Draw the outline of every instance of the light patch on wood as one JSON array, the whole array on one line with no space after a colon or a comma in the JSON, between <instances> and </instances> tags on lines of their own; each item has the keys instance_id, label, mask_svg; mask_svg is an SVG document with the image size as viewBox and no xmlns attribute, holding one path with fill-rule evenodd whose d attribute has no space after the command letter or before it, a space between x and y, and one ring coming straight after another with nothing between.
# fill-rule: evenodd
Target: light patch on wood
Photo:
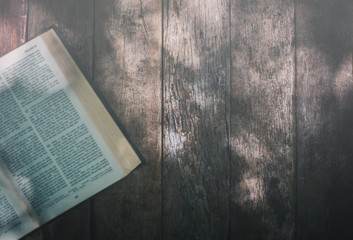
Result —
<instances>
[{"instance_id":1,"label":"light patch on wood","mask_svg":"<svg viewBox=\"0 0 353 240\"><path fill-rule=\"evenodd\" d=\"M143 66L151 66L160 65L159 61L160 49L160 44L152 34L159 33L154 28L160 25L160 15L152 11L145 10L144 7L140 6L141 2L137 1L119 1L111 7L114 8L114 14L110 15L107 21L104 22L105 33L106 37L116 50L116 62L120 68L124 71L125 77L131 77L142 74ZM152 4L152 1L144 1L144 5ZM107 59L106 65L111 65L111 62ZM155 70L155 68L148 67L151 70ZM113 73L110 77L115 77ZM110 79L110 81L115 81L115 79ZM138 18L133 17L138 15Z\"/></svg>"},{"instance_id":2,"label":"light patch on wood","mask_svg":"<svg viewBox=\"0 0 353 240\"><path fill-rule=\"evenodd\" d=\"M249 201L253 203L252 206L255 207L259 202L263 202L265 194L264 181L263 179L264 175L260 170L270 167L272 164L271 160L275 158L278 154L285 155L291 153L289 148L290 147L284 144L276 147L275 152L270 150L262 140L258 138L255 134L251 133L246 133L243 131L239 136L231 138L231 147L234 152L248 164L247 168L248 170L244 171L241 175L240 181L237 187L236 192L242 192L241 197L238 196L232 199L235 202L244 203ZM268 177L274 173L267 173ZM284 187L281 182L278 186Z\"/></svg>"},{"instance_id":3,"label":"light patch on wood","mask_svg":"<svg viewBox=\"0 0 353 240\"><path fill-rule=\"evenodd\" d=\"M249 201L251 201L253 206L256 206L256 203L263 200L264 195L264 184L262 179L258 178L251 178L247 179L242 179L239 184L239 191L248 193L242 195L246 197L244 197L239 199L239 201L243 204Z\"/></svg>"},{"instance_id":4,"label":"light patch on wood","mask_svg":"<svg viewBox=\"0 0 353 240\"><path fill-rule=\"evenodd\" d=\"M195 1L180 1L172 0L169 4L174 8L172 12L168 12L168 20L166 23L167 32L165 48L175 58L176 62L182 62L186 67L190 67L194 70L198 70L202 68L202 61L205 57L205 53L209 50L201 48L202 39L207 39L210 43L215 42L219 36L221 21L224 21L224 12L218 10L220 7L218 1L209 1L205 2ZM212 44L213 52L219 52L221 49L221 45L217 44ZM196 9L202 9L193 18L189 17L194 15L192 13ZM198 29L195 32L195 23ZM188 22L184 20L188 18Z\"/></svg>"},{"instance_id":5,"label":"light patch on wood","mask_svg":"<svg viewBox=\"0 0 353 240\"><path fill-rule=\"evenodd\" d=\"M262 161L267 158L271 158L272 154L267 148L266 145L261 142L255 135L255 134L250 133L245 137L235 137L231 139L231 146L234 151L241 157L247 160L251 164L253 165ZM244 133L239 136L243 136L246 134Z\"/></svg>"},{"instance_id":6,"label":"light patch on wood","mask_svg":"<svg viewBox=\"0 0 353 240\"><path fill-rule=\"evenodd\" d=\"M176 155L177 151L181 149L182 145L181 135L171 129L169 132L169 137L168 148L171 154Z\"/></svg>"},{"instance_id":7,"label":"light patch on wood","mask_svg":"<svg viewBox=\"0 0 353 240\"><path fill-rule=\"evenodd\" d=\"M200 69L200 56L195 51L197 51L198 47L196 40L193 35L194 33L190 30L194 29L190 26L186 26L180 23L179 19L173 18L169 23L169 28L173 33L167 35L169 44L166 45L166 50L170 52L175 57L177 62L182 62L186 66L195 69ZM183 48L183 51L178 50ZM183 35L183 38L179 37Z\"/></svg>"},{"instance_id":8,"label":"light patch on wood","mask_svg":"<svg viewBox=\"0 0 353 240\"><path fill-rule=\"evenodd\" d=\"M352 60L350 55L347 55L347 56L342 63L336 73L335 78L334 86L335 92L335 96L337 96L338 97L341 104L346 104L344 101L345 96L350 95L348 94L352 92L353 87L352 70Z\"/></svg>"},{"instance_id":9,"label":"light patch on wood","mask_svg":"<svg viewBox=\"0 0 353 240\"><path fill-rule=\"evenodd\" d=\"M147 124L160 120L160 106L156 105L160 100L160 89L155 87L159 84L159 78L161 46L160 32L157 26L160 26L160 15L156 13L154 5L159 5L151 1L116 1L110 7L113 14L109 14L106 21L102 22L99 31L102 32L106 50L100 52L108 52L105 56L96 58L96 64L99 68L95 77L97 82L99 78L101 92L110 92L110 100L121 104L113 107L119 115L123 114L127 120L130 116L140 116L142 113L151 116L150 118L139 118ZM155 138L148 137L156 133L148 134L140 133L149 142L155 144ZM102 41L98 35L97 41ZM110 55L108 51L113 51Z\"/></svg>"},{"instance_id":10,"label":"light patch on wood","mask_svg":"<svg viewBox=\"0 0 353 240\"><path fill-rule=\"evenodd\" d=\"M266 145L261 142L254 134L250 133L247 138L241 137L234 137L231 141L231 146L233 151L242 158L249 164L249 171L243 173L240 181L236 191L239 191L246 194L240 194L244 197L232 199L237 202L244 203L250 201L253 203L252 206L256 206L256 203L263 200L264 192L264 187L263 179L258 177L254 177L253 169L258 169L260 164L261 166L266 165L266 159L270 159L273 154L267 149ZM245 136L245 133L240 135L241 136Z\"/></svg>"}]
</instances>

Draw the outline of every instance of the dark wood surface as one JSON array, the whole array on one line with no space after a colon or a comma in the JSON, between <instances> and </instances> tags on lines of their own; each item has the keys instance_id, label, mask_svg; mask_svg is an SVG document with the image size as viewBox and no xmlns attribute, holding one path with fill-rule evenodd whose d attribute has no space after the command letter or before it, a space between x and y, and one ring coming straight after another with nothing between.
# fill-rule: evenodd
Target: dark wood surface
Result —
<instances>
[{"instance_id":1,"label":"dark wood surface","mask_svg":"<svg viewBox=\"0 0 353 240\"><path fill-rule=\"evenodd\" d=\"M325 0L320 2L299 0L298 4L297 25L297 93L298 101L297 114L298 118L297 145L298 149L297 216L297 239L353 239L353 233L353 208L351 204L353 200L353 127L353 96L352 61L353 37L352 32L353 12L353 2L346 0L336 2Z\"/></svg>"},{"instance_id":2,"label":"dark wood surface","mask_svg":"<svg viewBox=\"0 0 353 240\"><path fill-rule=\"evenodd\" d=\"M231 162L231 212L230 239L293 239L295 212L294 203L295 163L295 103L293 99L295 88L295 34L294 15L295 9L293 1L287 0L282 1L272 0L255 4L251 1L232 0L232 66L231 89L231 125L230 144L232 157Z\"/></svg>"},{"instance_id":3,"label":"dark wood surface","mask_svg":"<svg viewBox=\"0 0 353 240\"><path fill-rule=\"evenodd\" d=\"M146 163L124 179L28 235L24 239L261 239L353 239L353 234L353 89L352 66L353 32L353 2L349 0L273 0L265 1L225 0L190 1L182 0L30 0L0 0L0 57L55 24L84 72L146 159Z\"/></svg>"},{"instance_id":4,"label":"dark wood surface","mask_svg":"<svg viewBox=\"0 0 353 240\"><path fill-rule=\"evenodd\" d=\"M163 135L163 157L163 236L167 239L227 239L230 213L229 206L229 182L230 162L228 148L228 133L229 119L227 110L229 93L229 61L230 52L229 35L229 5L228 1L211 0L202 2L184 0L180 1L165 1L163 8L163 74L162 78L163 88Z\"/></svg>"},{"instance_id":5,"label":"dark wood surface","mask_svg":"<svg viewBox=\"0 0 353 240\"><path fill-rule=\"evenodd\" d=\"M157 1L126 0L120 1L103 0L95 2L95 15L94 82L129 135L146 159L146 164L135 171L127 177L100 194L93 198L92 239L161 239L161 214L162 210L161 193L161 86L160 78L161 74L161 29L160 25L161 13L161 3Z\"/></svg>"}]
</instances>

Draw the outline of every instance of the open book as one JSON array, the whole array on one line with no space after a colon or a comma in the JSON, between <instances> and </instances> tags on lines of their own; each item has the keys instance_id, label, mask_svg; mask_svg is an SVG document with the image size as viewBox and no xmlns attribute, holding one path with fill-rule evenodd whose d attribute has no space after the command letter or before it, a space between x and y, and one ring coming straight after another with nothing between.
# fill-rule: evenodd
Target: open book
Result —
<instances>
[{"instance_id":1,"label":"open book","mask_svg":"<svg viewBox=\"0 0 353 240\"><path fill-rule=\"evenodd\" d=\"M140 159L107 111L79 69L58 37L54 30L49 30L6 55L0 58L0 239L18 239L38 227L122 178L140 164Z\"/></svg>"}]
</instances>

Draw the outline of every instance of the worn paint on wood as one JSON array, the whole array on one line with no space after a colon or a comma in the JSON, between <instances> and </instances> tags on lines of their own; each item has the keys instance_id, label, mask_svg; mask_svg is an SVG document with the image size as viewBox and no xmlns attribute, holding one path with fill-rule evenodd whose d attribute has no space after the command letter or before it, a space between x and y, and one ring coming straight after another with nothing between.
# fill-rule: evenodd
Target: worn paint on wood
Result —
<instances>
[{"instance_id":1,"label":"worn paint on wood","mask_svg":"<svg viewBox=\"0 0 353 240\"><path fill-rule=\"evenodd\" d=\"M28 36L31 38L46 30L53 25L56 26L67 45L70 51L76 59L82 70L89 79L92 75L93 53L93 6L93 0L81 0L77 1L65 0L58 1L54 0L30 0L29 5ZM66 213L65 213L38 230L27 236L27 239L89 239L90 235L90 201L87 200Z\"/></svg>"},{"instance_id":2,"label":"worn paint on wood","mask_svg":"<svg viewBox=\"0 0 353 240\"><path fill-rule=\"evenodd\" d=\"M297 233L297 239L351 239L353 235L352 221L353 215L352 203L353 199L353 149L352 145L353 133L352 129L353 119L353 89L352 66L353 33L352 22L353 2L349 0L333 1L307 1L299 0L298 4L297 17L297 49L298 83L298 192L297 202L298 208Z\"/></svg>"},{"instance_id":3,"label":"worn paint on wood","mask_svg":"<svg viewBox=\"0 0 353 240\"><path fill-rule=\"evenodd\" d=\"M14 49L25 42L26 38L27 16L27 0L12 1L10 0L1 0L0 3L0 57Z\"/></svg>"},{"instance_id":4,"label":"worn paint on wood","mask_svg":"<svg viewBox=\"0 0 353 240\"><path fill-rule=\"evenodd\" d=\"M226 239L228 234L229 214L229 165L228 142L228 127L229 121L227 109L229 101L230 46L229 41L229 4L228 0L193 1L165 0L164 5L164 16L163 20L164 60L163 83L164 95L164 149L163 172L163 232L164 239Z\"/></svg>"},{"instance_id":5,"label":"worn paint on wood","mask_svg":"<svg viewBox=\"0 0 353 240\"><path fill-rule=\"evenodd\" d=\"M231 95L231 132L230 136L232 160L231 171L231 216L230 239L293 239L294 223L294 206L295 128L295 104L293 100L293 95L295 88L295 45L294 6L293 1L272 0L264 2L258 1L233 0L231 13L232 35L232 72Z\"/></svg>"},{"instance_id":6,"label":"worn paint on wood","mask_svg":"<svg viewBox=\"0 0 353 240\"><path fill-rule=\"evenodd\" d=\"M128 134L146 159L146 164L137 169L127 177L109 188L101 194L94 197L93 221L94 239L161 239L161 169L160 165L161 153L161 82L160 78L161 62L161 2L150 0L145 1L137 0L124 0L120 1L108 0L96 1L95 20L95 51L94 80L108 105L113 111Z\"/></svg>"}]
</instances>

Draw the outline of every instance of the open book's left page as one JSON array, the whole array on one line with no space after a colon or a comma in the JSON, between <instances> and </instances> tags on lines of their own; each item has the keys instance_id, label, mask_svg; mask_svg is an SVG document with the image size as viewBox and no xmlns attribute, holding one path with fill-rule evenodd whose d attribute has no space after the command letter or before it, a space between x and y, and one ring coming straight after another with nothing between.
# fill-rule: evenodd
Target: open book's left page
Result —
<instances>
[{"instance_id":1,"label":"open book's left page","mask_svg":"<svg viewBox=\"0 0 353 240\"><path fill-rule=\"evenodd\" d=\"M7 180L12 186L14 192L3 194L15 194L27 211L28 215L33 216L35 223L43 224L124 177L139 163L138 157L111 118L66 50L53 30L51 30L28 42L0 59L0 166L8 173ZM12 234L17 234L16 230L10 230ZM12 203L15 207L19 207L17 203Z\"/></svg>"},{"instance_id":2,"label":"open book's left page","mask_svg":"<svg viewBox=\"0 0 353 240\"><path fill-rule=\"evenodd\" d=\"M13 190L10 182L6 178L4 173L0 170L0 240L8 240L17 239L23 236L39 226L31 217L26 207L20 200L16 194Z\"/></svg>"},{"instance_id":3,"label":"open book's left page","mask_svg":"<svg viewBox=\"0 0 353 240\"><path fill-rule=\"evenodd\" d=\"M0 134L0 211L0 239L3 240L17 239L39 226L35 219L31 217L26 205L22 201L22 196L18 193L8 170L4 165L5 163L3 160L7 157L7 153L3 148L4 145L10 146L11 139L17 134L24 122L24 117L20 113L16 103L13 98L9 90L5 84L2 77L0 76ZM21 156L21 148L24 146L19 146L16 150L17 154ZM19 162L18 165L23 163Z\"/></svg>"}]
</instances>

